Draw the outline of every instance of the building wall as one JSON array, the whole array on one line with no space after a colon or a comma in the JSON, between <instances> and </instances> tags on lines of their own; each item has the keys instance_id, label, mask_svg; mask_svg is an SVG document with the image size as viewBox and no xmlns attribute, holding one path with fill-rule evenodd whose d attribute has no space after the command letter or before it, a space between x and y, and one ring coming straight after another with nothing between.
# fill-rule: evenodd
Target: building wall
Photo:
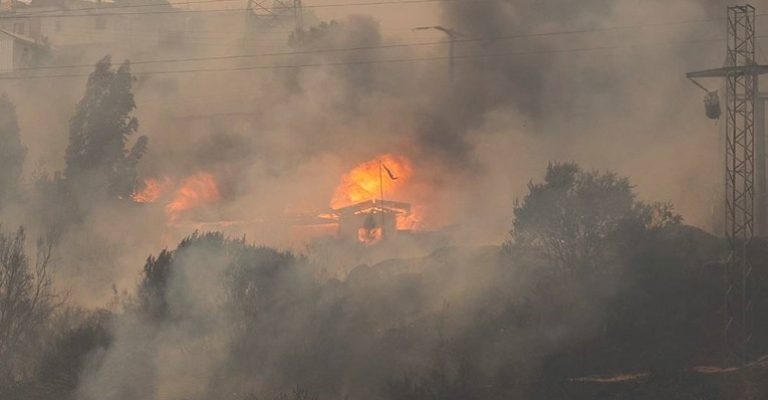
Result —
<instances>
[{"instance_id":1,"label":"building wall","mask_svg":"<svg viewBox=\"0 0 768 400\"><path fill-rule=\"evenodd\" d=\"M0 32L0 72L12 72L20 68L30 67L34 58L33 52L35 51L34 44L22 41Z\"/></svg>"},{"instance_id":2,"label":"building wall","mask_svg":"<svg viewBox=\"0 0 768 400\"><path fill-rule=\"evenodd\" d=\"M92 59L94 54L111 54L116 58L153 58L158 51L163 54L193 52L204 53L212 49L219 51L223 48L245 48L271 46L281 50L285 43L273 44L285 40L286 34L272 31L283 30L292 23L288 14L277 19L265 17L256 17L247 12L198 13L168 12L172 10L183 11L165 6L132 9L115 7L109 3L96 10L92 9L81 12L89 15L73 16L71 10L99 7L97 3L78 0L61 0L62 4L66 4L70 11L55 7L25 7L15 10L0 10L0 28L28 37L36 41L49 43L56 54L69 62L81 57ZM24 13L37 13L37 16L19 16ZM59 12L68 16L55 16Z\"/></svg>"},{"instance_id":3,"label":"building wall","mask_svg":"<svg viewBox=\"0 0 768 400\"><path fill-rule=\"evenodd\" d=\"M12 32L26 36L38 41L45 39L55 46L75 46L109 44L119 44L126 41L133 36L157 35L162 26L167 25L162 23L142 24L144 20L157 19L150 15L115 15L116 11L105 7L105 9L82 11L90 15L78 16L72 16L71 11L62 10L52 7L27 7L22 10L17 10L18 14L29 13L43 13L44 17L28 16L15 17L13 12L0 13L4 18L0 20L0 28ZM96 3L84 2L72 6L74 9L96 7ZM69 16L53 17L57 13L68 13Z\"/></svg>"},{"instance_id":4,"label":"building wall","mask_svg":"<svg viewBox=\"0 0 768 400\"><path fill-rule=\"evenodd\" d=\"M13 71L14 61L14 39L11 37L4 34L0 33L0 72L8 72Z\"/></svg>"},{"instance_id":5,"label":"building wall","mask_svg":"<svg viewBox=\"0 0 768 400\"><path fill-rule=\"evenodd\" d=\"M20 68L24 68L32 66L32 61L34 57L33 53L34 49L33 45L23 42L19 40L12 41L13 45L13 68L16 69Z\"/></svg>"}]
</instances>

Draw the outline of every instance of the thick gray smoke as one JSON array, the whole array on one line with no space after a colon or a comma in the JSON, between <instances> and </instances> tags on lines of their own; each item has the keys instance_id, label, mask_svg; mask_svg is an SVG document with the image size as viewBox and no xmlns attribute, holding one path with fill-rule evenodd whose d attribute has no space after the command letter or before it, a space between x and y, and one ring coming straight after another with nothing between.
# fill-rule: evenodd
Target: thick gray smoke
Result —
<instances>
[{"instance_id":1,"label":"thick gray smoke","mask_svg":"<svg viewBox=\"0 0 768 400\"><path fill-rule=\"evenodd\" d=\"M422 12L425 25L439 24L456 32L454 79L449 79L448 44L387 46L392 43L446 41L448 36L437 30L392 29L398 18L380 18L372 7L326 20L307 18L311 26L300 36L281 26L276 32L244 36L247 26L223 27L215 16L201 17L197 33L229 29L237 34L189 36L189 41L172 52L145 51L146 36L133 31L118 37L120 44L83 52L80 57L94 63L108 51L115 61L131 59L139 134L149 137L148 151L138 165L139 178L183 184L190 177L209 175L215 179L218 195L175 220L167 215L173 189L154 203L96 201L80 221L59 232L55 285L68 291L72 302L87 307L102 307L117 293L134 291L145 258L196 230L214 229L264 245L307 253L309 259L297 263L312 270L294 281L279 282L286 291L308 291L288 317L276 310L256 326L281 333L261 336L246 355L269 357L261 363L232 354L241 320L228 305L222 278L237 261L229 254L188 251L176 262L185 267L169 281L167 299L174 321L160 324L128 312L112 321L113 344L87 361L77 393L81 400L188 399L217 398L229 386L269 393L293 386L292 375L326 393L369 395L363 388L434 356L422 343L404 343L412 349L380 370L368 356L397 358L387 346L368 352L359 350L387 340L367 318L335 320L336 312L364 313L374 309L382 319L396 320L406 330L440 325L431 319L456 300L469 304L452 315L456 335L461 334L468 317L494 301L482 296L493 277L512 285L514 302L525 303L528 274L511 277L495 269L482 278L453 270L436 288L407 283L431 267L414 260L394 267L398 272L415 270L413 277L378 276L365 266L346 276L360 262L426 254L432 246L420 244L391 248L368 259L349 248L328 246L290 223L287 217L326 211L342 176L356 165L387 153L406 156L414 166L406 198L394 198L423 207L418 229L444 231L447 244L501 244L511 224L513 201L523 195L528 181L539 177L549 159L573 160L588 168L610 169L631 177L641 198L672 201L690 224L709 230L714 222L711 204L720 181L718 127L704 117L700 91L683 77L686 71L717 66L724 54L723 6L718 1L548 0L445 1ZM17 110L22 144L28 149L22 181L31 194L39 177L64 170L69 121L83 92L88 68L78 68L75 77L0 81ZM599 297L583 304L585 321L543 322L551 336L541 342L532 329L512 342L494 341L482 355L457 353L457 359L497 353L537 364L532 353L547 354L565 334L582 333L600 311ZM0 210L0 221L8 225L28 225L31 232L44 233L49 226L40 210L57 198L39 193ZM458 251L445 257L452 268L477 262L485 269L497 268L490 250L468 254ZM325 366L333 357L345 357L343 365L357 371L322 388ZM141 60L222 56L253 53L261 56L151 64ZM336 329L314 314L345 324L338 336L311 335L315 329ZM240 364L255 368L264 381L232 382L246 377ZM462 363L454 360L446 374L457 377ZM173 70L220 69L214 72L158 73ZM322 290L302 279L312 275L324 284ZM363 299L371 304L348 304L349 299Z\"/></svg>"},{"instance_id":2,"label":"thick gray smoke","mask_svg":"<svg viewBox=\"0 0 768 400\"><path fill-rule=\"evenodd\" d=\"M706 19L723 13L723 9L699 2L647 3L591 1L586 3L485 1L440 3L437 16L425 12L425 21L435 21L457 32L455 81L448 81L447 60L190 74L141 75L141 70L194 69L201 63L133 66L139 76L136 92L141 133L149 136L152 143L140 167L145 177L172 176L177 180L201 170L212 171L221 182L226 204L219 209L221 219L257 219L291 209L309 210L323 208L343 171L386 151L405 154L415 162L416 176L434 198L405 200L430 202L434 221L427 225L470 224L477 218L503 221L481 210L503 208L548 159L573 159L593 167L610 168L635 177L643 196L672 199L691 222L709 228L710 210L689 189L707 191L719 174L709 159L717 152L715 130L700 114L699 92L680 76L690 69L707 67L721 58L721 42L688 43L723 36L717 22L654 26L659 15L670 21ZM82 90L81 79L9 83L21 115L22 133L31 150L25 170L28 177L41 165L50 172L61 168L66 139L64 129ZM399 41L441 41L447 38L438 31L389 32L375 16L356 15L311 29L294 51L367 47ZM313 64L446 56L447 45L429 45L215 61L210 67ZM268 39L256 39L251 43L238 43L229 39L218 41L192 41L185 54L206 55L266 52ZM541 33L587 29L598 32L509 39L519 33ZM49 96L40 104L32 94L50 90L54 81L61 96ZM112 54L115 58L153 58L120 48ZM505 231L499 224L484 233L498 239ZM33 118L38 108L47 110L48 119ZM665 174L663 188L648 183ZM640 28L599 31L605 28L629 25ZM461 40L491 37L483 42Z\"/></svg>"}]
</instances>

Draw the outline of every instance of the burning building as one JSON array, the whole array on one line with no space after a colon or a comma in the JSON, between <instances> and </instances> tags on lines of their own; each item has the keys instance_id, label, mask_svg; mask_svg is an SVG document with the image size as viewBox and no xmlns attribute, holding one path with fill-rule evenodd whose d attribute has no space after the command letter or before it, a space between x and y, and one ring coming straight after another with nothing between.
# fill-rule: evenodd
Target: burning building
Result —
<instances>
[{"instance_id":1,"label":"burning building","mask_svg":"<svg viewBox=\"0 0 768 400\"><path fill-rule=\"evenodd\" d=\"M363 243L372 244L407 228L404 223L411 215L411 205L401 201L385 200L385 193L389 196L400 196L405 183L412 175L412 168L408 159L402 156L385 154L357 166L343 176L335 191L331 206L333 210L330 214L338 223L338 238L343 239L355 238Z\"/></svg>"},{"instance_id":2,"label":"burning building","mask_svg":"<svg viewBox=\"0 0 768 400\"><path fill-rule=\"evenodd\" d=\"M355 238L363 243L370 244L377 242L400 231L398 227L398 220L411 214L411 204L402 202L373 199L333 210L338 222L338 238L343 239Z\"/></svg>"},{"instance_id":3,"label":"burning building","mask_svg":"<svg viewBox=\"0 0 768 400\"><path fill-rule=\"evenodd\" d=\"M394 198L401 199L409 197L405 186L412 174L412 168L409 160L404 156L384 154L357 165L342 176L330 202L330 208L322 212L307 212L283 217L286 223L301 229L298 230L326 234L333 234L339 239L345 241L357 241L364 244L374 244L402 233L411 231L419 220L411 203L387 199Z\"/></svg>"},{"instance_id":4,"label":"burning building","mask_svg":"<svg viewBox=\"0 0 768 400\"><path fill-rule=\"evenodd\" d=\"M212 173L200 172L176 181L168 177L145 179L140 190L133 194L132 200L137 203L163 202L167 227L221 230L228 233L240 235L259 230L255 228L271 224L279 229L283 227L293 227L294 237L307 238L323 235L333 235L343 241L358 241L364 244L373 244L413 229L419 219L410 203L384 198L409 198L404 187L413 172L409 160L402 156L384 154L372 160L361 163L343 175L335 190L328 209L322 212L306 212L257 217L244 220L221 220L219 215L212 215L210 211L223 198L216 179ZM215 218L215 220L200 219L206 216Z\"/></svg>"}]
</instances>

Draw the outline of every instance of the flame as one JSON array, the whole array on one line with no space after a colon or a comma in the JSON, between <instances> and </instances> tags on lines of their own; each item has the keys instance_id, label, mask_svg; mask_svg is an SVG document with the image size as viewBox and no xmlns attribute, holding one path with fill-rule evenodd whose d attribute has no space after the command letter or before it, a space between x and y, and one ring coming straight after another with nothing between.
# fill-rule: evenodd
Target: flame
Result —
<instances>
[{"instance_id":1,"label":"flame","mask_svg":"<svg viewBox=\"0 0 768 400\"><path fill-rule=\"evenodd\" d=\"M412 205L411 208L410 213L406 214L401 214L396 216L396 226L398 230L412 230L420 226L423 219L424 207L419 205Z\"/></svg>"},{"instance_id":2,"label":"flame","mask_svg":"<svg viewBox=\"0 0 768 400\"><path fill-rule=\"evenodd\" d=\"M358 241L364 244L369 245L375 244L381 240L383 236L382 230L379 226L371 229L363 228L358 228Z\"/></svg>"},{"instance_id":3,"label":"flame","mask_svg":"<svg viewBox=\"0 0 768 400\"><path fill-rule=\"evenodd\" d=\"M182 213L196 208L200 206L217 202L221 198L216 179L210 174L205 172L201 172L184 179L176 190L172 200L165 207L166 213L169 221L173 222L177 220Z\"/></svg>"},{"instance_id":4,"label":"flame","mask_svg":"<svg viewBox=\"0 0 768 400\"><path fill-rule=\"evenodd\" d=\"M371 160L361 163L342 176L340 183L336 187L330 204L333 209L337 209L373 200L374 204L369 209L357 211L361 213L376 213L380 206L376 202L383 194L384 200L392 200L406 202L411 202L418 192L418 188L409 182L413 174L412 164L409 159L401 155L383 154ZM411 205L410 212L399 212L394 216L397 230L413 230L421 223L424 210L423 206ZM384 236L383 228L376 226L362 226L357 233L357 240L365 244L373 244L379 242Z\"/></svg>"},{"instance_id":5,"label":"flame","mask_svg":"<svg viewBox=\"0 0 768 400\"><path fill-rule=\"evenodd\" d=\"M142 191L134 193L130 198L136 203L155 203L172 192L172 197L165 207L166 216L169 222L176 222L181 214L200 206L217 202L220 198L220 193L214 176L205 172L201 172L183 179L179 184L175 184L169 177L145 179Z\"/></svg>"},{"instance_id":6,"label":"flame","mask_svg":"<svg viewBox=\"0 0 768 400\"><path fill-rule=\"evenodd\" d=\"M336 188L330 204L332 208L341 208L361 202L379 198L383 187L385 200L390 196L397 197L403 186L412 174L412 167L410 162L406 157L390 154L385 154L358 165L342 177L341 182ZM381 164L387 167L397 179L391 179L386 171L379 168Z\"/></svg>"},{"instance_id":7,"label":"flame","mask_svg":"<svg viewBox=\"0 0 768 400\"><path fill-rule=\"evenodd\" d=\"M170 178L166 177L162 179L157 179L151 178L144 181L144 189L131 195L131 199L135 202L140 203L153 203L159 200L161 196L172 188L173 184Z\"/></svg>"}]
</instances>

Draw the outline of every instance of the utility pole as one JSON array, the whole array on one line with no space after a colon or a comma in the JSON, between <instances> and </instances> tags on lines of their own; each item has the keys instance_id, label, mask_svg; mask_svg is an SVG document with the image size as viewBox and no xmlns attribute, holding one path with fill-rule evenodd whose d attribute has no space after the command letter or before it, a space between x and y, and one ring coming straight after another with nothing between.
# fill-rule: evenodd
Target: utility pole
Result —
<instances>
[{"instance_id":1,"label":"utility pole","mask_svg":"<svg viewBox=\"0 0 768 400\"><path fill-rule=\"evenodd\" d=\"M297 33L303 32L303 11L302 0L293 0L293 7L294 17L295 29Z\"/></svg>"},{"instance_id":2,"label":"utility pole","mask_svg":"<svg viewBox=\"0 0 768 400\"><path fill-rule=\"evenodd\" d=\"M454 79L454 47L457 36L462 36L453 29L451 28L447 28L440 26L424 26L420 27L413 28L413 30L437 30L442 32L446 34L449 38L449 78L452 83Z\"/></svg>"},{"instance_id":3,"label":"utility pole","mask_svg":"<svg viewBox=\"0 0 768 400\"><path fill-rule=\"evenodd\" d=\"M725 233L729 246L729 254L725 268L725 325L724 330L727 362L742 366L747 362L752 333L752 306L751 277L753 266L749 253L756 227L764 227L765 217L765 169L764 110L755 108L756 103L762 108L763 102L758 97L758 75L768 73L768 66L755 63L755 9L750 5L728 7L726 65L721 68L687 73L688 79L720 77L726 79L725 200Z\"/></svg>"},{"instance_id":4,"label":"utility pole","mask_svg":"<svg viewBox=\"0 0 768 400\"><path fill-rule=\"evenodd\" d=\"M384 230L386 221L385 218L384 197L383 176L383 170L382 172L383 164L383 160L379 159L379 170L380 192L380 202L379 209L381 214L380 217L380 221L381 237L384 238L385 234Z\"/></svg>"}]
</instances>

